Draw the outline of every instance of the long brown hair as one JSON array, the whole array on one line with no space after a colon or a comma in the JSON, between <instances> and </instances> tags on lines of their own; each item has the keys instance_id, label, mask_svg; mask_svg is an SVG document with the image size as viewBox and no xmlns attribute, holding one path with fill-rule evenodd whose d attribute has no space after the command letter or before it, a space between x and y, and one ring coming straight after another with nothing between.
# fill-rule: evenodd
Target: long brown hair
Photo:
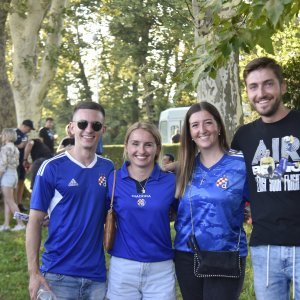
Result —
<instances>
[{"instance_id":1,"label":"long brown hair","mask_svg":"<svg viewBox=\"0 0 300 300\"><path fill-rule=\"evenodd\" d=\"M202 111L206 111L211 114L217 123L220 131L219 140L219 144L222 150L226 152L230 149L227 141L225 127L223 121L219 112L213 104L203 101L192 105L186 114L183 125L182 129L181 138L179 149L178 160L178 167L176 173L176 198L180 198L184 193L186 187L188 183L191 178L195 164L195 158L199 151L197 145L192 139L190 131L190 126L189 122L191 115L197 112Z\"/></svg>"}]
</instances>

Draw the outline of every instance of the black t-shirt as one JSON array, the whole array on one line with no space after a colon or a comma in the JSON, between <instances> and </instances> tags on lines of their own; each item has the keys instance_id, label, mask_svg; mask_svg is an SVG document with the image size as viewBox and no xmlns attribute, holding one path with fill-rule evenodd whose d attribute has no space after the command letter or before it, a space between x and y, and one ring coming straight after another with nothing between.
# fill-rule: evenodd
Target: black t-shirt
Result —
<instances>
[{"instance_id":1,"label":"black t-shirt","mask_svg":"<svg viewBox=\"0 0 300 300\"><path fill-rule=\"evenodd\" d=\"M31 156L33 161L34 161L40 158L51 158L53 155L47 145L46 145L39 139L33 139L34 143L32 148L31 151Z\"/></svg>"},{"instance_id":2,"label":"black t-shirt","mask_svg":"<svg viewBox=\"0 0 300 300\"><path fill-rule=\"evenodd\" d=\"M41 128L39 132L39 136L43 138L44 145L45 143L53 154L54 152L54 135L53 131L49 128L44 127L42 128Z\"/></svg>"},{"instance_id":3,"label":"black t-shirt","mask_svg":"<svg viewBox=\"0 0 300 300\"><path fill-rule=\"evenodd\" d=\"M16 128L15 130L17 134L17 139L14 144L17 146L23 142L26 141L26 142L28 141L28 137L27 134L23 133L19 128ZM21 166L23 161L24 155L24 149L25 147L21 148L17 148L19 149L20 156L19 154L19 163Z\"/></svg>"},{"instance_id":4,"label":"black t-shirt","mask_svg":"<svg viewBox=\"0 0 300 300\"><path fill-rule=\"evenodd\" d=\"M62 140L61 145L65 147L66 147L70 145L75 145L75 139L71 137L66 137Z\"/></svg>"},{"instance_id":5,"label":"black t-shirt","mask_svg":"<svg viewBox=\"0 0 300 300\"><path fill-rule=\"evenodd\" d=\"M250 243L251 246L266 245L300 246L300 166L298 166L300 159L300 112L296 111L291 111L286 117L279 121L274 123L265 123L260 119L239 128L234 137L232 143L232 148L243 152L246 162L249 184L251 209L252 213L253 227ZM273 169L271 162L267 167L262 165L261 159L266 156L266 150L270 150L270 155L273 159L275 168ZM270 158L264 160L270 162Z\"/></svg>"}]
</instances>

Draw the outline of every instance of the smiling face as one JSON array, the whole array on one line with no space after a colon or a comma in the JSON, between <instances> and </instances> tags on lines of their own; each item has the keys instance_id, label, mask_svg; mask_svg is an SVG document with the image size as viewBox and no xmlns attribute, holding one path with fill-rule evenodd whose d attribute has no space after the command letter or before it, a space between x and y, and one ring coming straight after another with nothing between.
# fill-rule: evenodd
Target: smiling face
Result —
<instances>
[{"instance_id":1,"label":"smiling face","mask_svg":"<svg viewBox=\"0 0 300 300\"><path fill-rule=\"evenodd\" d=\"M189 121L189 126L191 137L196 144L200 152L207 150L220 149L219 136L220 129L216 121L212 115L206 110L202 110L194 113L190 116Z\"/></svg>"},{"instance_id":2,"label":"smiling face","mask_svg":"<svg viewBox=\"0 0 300 300\"><path fill-rule=\"evenodd\" d=\"M246 81L246 86L248 97L252 106L263 118L267 118L272 117L279 113L283 107L282 98L286 91L286 85L284 82L280 84L279 80L271 69L267 68L263 68L255 70L248 74Z\"/></svg>"},{"instance_id":3,"label":"smiling face","mask_svg":"<svg viewBox=\"0 0 300 300\"><path fill-rule=\"evenodd\" d=\"M154 165L155 157L159 155L160 149L157 145L155 141L154 136L149 132L143 129L136 129L131 132L128 141L125 145L125 149L127 154L128 159L130 162L132 167L147 168L152 168Z\"/></svg>"},{"instance_id":4,"label":"smiling face","mask_svg":"<svg viewBox=\"0 0 300 300\"><path fill-rule=\"evenodd\" d=\"M100 131L95 131L92 126L92 122L100 122L102 125L104 122L104 118L103 114L99 111L91 109L80 109L73 115L73 122L70 123L70 132L74 135L75 139L75 147L88 150L95 150L100 137L104 133L105 127L103 126ZM85 129L80 129L77 124L78 121L86 121L89 123Z\"/></svg>"}]
</instances>

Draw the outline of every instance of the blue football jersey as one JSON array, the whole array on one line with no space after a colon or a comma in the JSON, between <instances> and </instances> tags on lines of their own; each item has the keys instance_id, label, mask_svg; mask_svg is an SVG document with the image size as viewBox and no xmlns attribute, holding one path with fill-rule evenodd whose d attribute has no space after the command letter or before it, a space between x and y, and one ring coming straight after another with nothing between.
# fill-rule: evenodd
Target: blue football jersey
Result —
<instances>
[{"instance_id":1,"label":"blue football jersey","mask_svg":"<svg viewBox=\"0 0 300 300\"><path fill-rule=\"evenodd\" d=\"M48 229L48 236L45 242L45 251L42 256L42 262L41 271L88 278L97 281L106 281L106 275L105 262L103 248L103 228L106 209L107 179L109 174L113 169L113 163L109 160L95 155L93 162L87 167L78 162L67 152L66 152L46 161L41 166L37 175L31 201L31 209L48 212L50 216L50 221Z\"/></svg>"},{"instance_id":2,"label":"blue football jersey","mask_svg":"<svg viewBox=\"0 0 300 300\"><path fill-rule=\"evenodd\" d=\"M239 242L241 256L247 256L247 251L246 236L243 229L244 211L245 200L248 199L248 191L246 175L246 168L244 159L241 153L228 153L223 156L220 161L209 169L202 165L198 156L197 156L191 184L187 186L184 194L179 201L178 211L175 226L176 232L175 245L175 249L182 251L192 251L188 246L188 241L189 237L192 233L192 228L190 208L190 200L192 207L193 220L196 238L200 249L205 250L236 250Z\"/></svg>"}]
</instances>

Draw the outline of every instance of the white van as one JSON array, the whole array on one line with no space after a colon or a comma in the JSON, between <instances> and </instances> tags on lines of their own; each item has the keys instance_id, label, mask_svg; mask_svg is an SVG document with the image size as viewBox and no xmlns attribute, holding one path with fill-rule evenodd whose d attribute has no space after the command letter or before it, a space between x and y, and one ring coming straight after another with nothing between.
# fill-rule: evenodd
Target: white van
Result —
<instances>
[{"instance_id":1,"label":"white van","mask_svg":"<svg viewBox=\"0 0 300 300\"><path fill-rule=\"evenodd\" d=\"M159 125L159 129L162 139L162 143L172 143L172 137L175 133L176 129L179 129L180 133L181 131L186 113L190 107L177 107L175 108L170 108L161 112L160 114Z\"/></svg>"}]
</instances>

